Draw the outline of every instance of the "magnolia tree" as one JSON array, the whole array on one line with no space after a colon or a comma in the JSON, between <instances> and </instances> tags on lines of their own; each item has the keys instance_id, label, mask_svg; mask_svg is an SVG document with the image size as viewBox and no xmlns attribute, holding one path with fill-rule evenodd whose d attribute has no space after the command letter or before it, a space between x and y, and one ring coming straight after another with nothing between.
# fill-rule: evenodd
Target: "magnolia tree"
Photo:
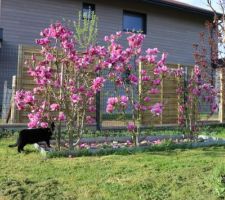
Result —
<instances>
[{"instance_id":1,"label":"magnolia tree","mask_svg":"<svg viewBox=\"0 0 225 200\"><path fill-rule=\"evenodd\" d=\"M145 55L141 55L142 51L142 44L145 36L141 34L129 34L127 38L128 43L128 47L124 48L117 42L122 34L121 32L105 37L105 41L108 43L107 48L97 45L88 47L84 52L78 52L76 46L76 42L71 31L70 31L60 23L55 23L41 32L41 38L36 41L41 47L42 60L33 57L27 64L28 68L28 73L34 80L36 84L35 88L31 91L26 91L22 90L16 92L15 101L19 110L26 110L30 112L28 115L29 121L28 128L41 127L48 127L48 121L65 122L69 138L69 146L71 150L78 143L84 131L85 123L90 124L96 121L91 113L95 113L95 94L101 90L107 78L115 84L115 91L113 96L108 99L107 104L107 112L111 113L116 109L124 113L130 109L132 113L132 121L128 122L128 130L133 133L135 144L138 145L138 137L140 125L140 112L149 112L158 117L162 112L163 104L159 102L150 105L152 95L159 93L158 87L163 77L167 73L168 69L165 63L167 54L163 53L161 58L157 62L158 49L148 49ZM150 70L141 70L138 77L138 65L141 61L143 65L147 65L149 69L153 69L154 73L150 76ZM107 77L99 76L95 76L100 73L104 70ZM121 88L125 92L122 96L118 92ZM74 132L76 137L76 142L74 143Z\"/></svg>"},{"instance_id":2,"label":"magnolia tree","mask_svg":"<svg viewBox=\"0 0 225 200\"><path fill-rule=\"evenodd\" d=\"M165 63L166 61L167 54L163 53L159 59L158 56L159 52L157 48L146 50L144 55L142 51L142 46L145 36L142 34L127 33L127 48L124 48L119 42L120 37L121 39L122 33L118 32L114 35L106 36L105 40L108 44L108 57L105 61L108 70L107 77L113 84L115 89L111 97L108 98L106 112L109 113L117 112L123 114L131 113L133 119L127 122L127 128L132 134L135 145L138 145L138 136L140 131L141 119L141 113L148 112L155 116L161 115L163 108L162 102L157 102L153 103L151 98L158 94L162 79L167 75L169 70Z\"/></svg>"},{"instance_id":3,"label":"magnolia tree","mask_svg":"<svg viewBox=\"0 0 225 200\"><path fill-rule=\"evenodd\" d=\"M194 49L194 57L195 65L189 74L186 73L185 78L186 85L178 88L178 93L180 96L184 96L184 101L180 103L179 112L180 112L179 123L187 128L192 134L196 129L198 124L197 121L200 117L199 116L199 111L202 105L208 105L210 112L208 113L208 117L218 111L218 103L219 90L215 86L216 79L215 72L215 67L219 67L223 62L218 62L220 57L223 61L224 49L224 21L224 0L219 0L217 3L219 4L223 14L219 16L213 7L211 0L206 0L209 6L214 13L214 18L212 22L208 21L206 23L206 31L200 33L199 42L193 45Z\"/></svg>"},{"instance_id":4,"label":"magnolia tree","mask_svg":"<svg viewBox=\"0 0 225 200\"><path fill-rule=\"evenodd\" d=\"M201 68L197 65L195 65L193 69L194 70L191 70L190 74L185 86L184 86L180 84L177 90L177 92L181 99L180 104L178 109L179 113L178 121L179 125L184 126L189 132L192 136L198 125L198 121L200 117L200 113L199 110L201 109L201 105L205 103L205 104L209 106L211 112L207 115L209 116L216 112L218 109L217 101L216 97L218 96L218 92L215 88L210 82L206 81L203 80L205 79L201 79L201 72L202 74ZM177 78L181 79L182 78L180 74L178 74Z\"/></svg>"},{"instance_id":5,"label":"magnolia tree","mask_svg":"<svg viewBox=\"0 0 225 200\"><path fill-rule=\"evenodd\" d=\"M180 103L178 111L179 111L179 116L178 121L181 126L185 126L191 135L193 134L199 124L198 121L200 118L200 111L205 105L210 111L208 113L208 117L218 111L218 104L217 99L219 92L214 86L213 73L213 69L211 64L211 60L209 61L208 57L210 57L209 53L210 45L206 43L206 34L202 32L200 35L199 43L194 45L194 59L195 63L194 67L188 68L184 71L183 70L184 75L180 74L176 74L176 76L179 80L184 79L184 84L179 81L177 92L180 97Z\"/></svg>"},{"instance_id":6,"label":"magnolia tree","mask_svg":"<svg viewBox=\"0 0 225 200\"><path fill-rule=\"evenodd\" d=\"M60 23L55 23L41 32L41 38L36 41L37 44L41 46L41 50L42 60L40 61L33 56L30 62L27 63L28 67L28 73L34 80L36 84L35 88L31 91L16 91L15 101L19 110L25 109L31 112L28 115L29 121L28 126L29 128L42 127L48 127L48 121L65 122L69 138L69 146L71 150L78 143L84 131L84 127L85 123L90 124L95 121L92 113L95 113L95 95L103 86L105 79L102 77L96 77L95 72L100 71L101 67L98 62L106 56L106 48L99 46L88 47L84 52L78 52L76 49L76 42L73 36L73 33L66 28ZM73 136L74 132L77 140L75 144L73 144L74 140Z\"/></svg>"}]
</instances>

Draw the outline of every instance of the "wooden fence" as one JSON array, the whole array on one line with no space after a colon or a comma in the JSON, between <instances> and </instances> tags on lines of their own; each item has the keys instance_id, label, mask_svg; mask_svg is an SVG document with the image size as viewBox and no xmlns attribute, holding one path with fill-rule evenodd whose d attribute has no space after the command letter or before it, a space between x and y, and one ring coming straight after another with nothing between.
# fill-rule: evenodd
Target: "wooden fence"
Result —
<instances>
[{"instance_id":1,"label":"wooden fence","mask_svg":"<svg viewBox=\"0 0 225 200\"><path fill-rule=\"evenodd\" d=\"M162 79L161 83L158 88L160 92L158 93L160 94L153 95L150 101L151 105L158 102L162 102L163 104L163 114L158 117L153 116L150 112L143 112L142 117L142 124L146 126L150 125L161 124L177 124L178 118L178 114L179 96L178 96L176 91L178 84L178 82L183 82L183 80L180 80L176 78L168 77L166 77ZM150 71L150 76L153 76L153 70L154 69L149 66L144 66L139 70L144 69L148 71ZM179 66L175 64L168 64L167 66L171 68L176 68ZM144 87L144 86L145 85L141 86Z\"/></svg>"},{"instance_id":2,"label":"wooden fence","mask_svg":"<svg viewBox=\"0 0 225 200\"><path fill-rule=\"evenodd\" d=\"M160 93L154 96L151 100L151 104L155 102L164 102L164 110L162 115L158 117L153 117L148 113L143 113L141 118L143 126L160 125L177 124L178 120L178 114L179 98L176 92L177 86L179 81L183 82L183 80L179 80L175 78L168 77L163 79L159 88L160 89ZM31 77L29 77L27 73L27 69L24 64L25 61L31 58L32 55L35 55L37 59L42 57L39 52L41 50L35 47L34 47L19 45L19 55L17 72L16 81L16 90L24 89L25 90L29 90L33 89L35 83L34 82ZM225 122L224 105L225 107L225 87L225 69L218 69L220 73L220 88L222 92L220 98L220 109L218 121ZM15 108L14 103L12 100L11 109L11 122L16 123L25 123L28 121L27 117L27 113L23 111L17 111ZM149 70L153 73L151 69L146 66L142 66L143 69ZM172 64L167 65L174 68L178 67L178 65ZM115 122L114 125L118 125Z\"/></svg>"}]
</instances>

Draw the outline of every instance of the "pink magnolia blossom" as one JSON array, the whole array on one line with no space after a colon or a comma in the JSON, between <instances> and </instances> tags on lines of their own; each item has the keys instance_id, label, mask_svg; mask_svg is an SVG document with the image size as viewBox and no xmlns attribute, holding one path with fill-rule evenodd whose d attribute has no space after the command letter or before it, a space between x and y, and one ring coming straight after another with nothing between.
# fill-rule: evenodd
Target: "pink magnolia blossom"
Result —
<instances>
[{"instance_id":1,"label":"pink magnolia blossom","mask_svg":"<svg viewBox=\"0 0 225 200\"><path fill-rule=\"evenodd\" d=\"M60 121L65 121L66 119L66 117L64 113L63 112L59 112L58 119Z\"/></svg>"},{"instance_id":2,"label":"pink magnolia blossom","mask_svg":"<svg viewBox=\"0 0 225 200\"><path fill-rule=\"evenodd\" d=\"M51 41L47 38L44 38L36 40L36 43L39 45L44 46L49 44L50 42Z\"/></svg>"},{"instance_id":3,"label":"pink magnolia blossom","mask_svg":"<svg viewBox=\"0 0 225 200\"><path fill-rule=\"evenodd\" d=\"M29 91L27 91L26 93L25 91L24 103L27 104L34 103L34 101L35 99L33 94Z\"/></svg>"},{"instance_id":4,"label":"pink magnolia blossom","mask_svg":"<svg viewBox=\"0 0 225 200\"><path fill-rule=\"evenodd\" d=\"M146 102L150 102L151 98L147 96L147 97L144 98L145 103Z\"/></svg>"},{"instance_id":5,"label":"pink magnolia blossom","mask_svg":"<svg viewBox=\"0 0 225 200\"><path fill-rule=\"evenodd\" d=\"M86 116L86 120L87 124L91 124L95 123L95 118L91 116Z\"/></svg>"},{"instance_id":6,"label":"pink magnolia blossom","mask_svg":"<svg viewBox=\"0 0 225 200\"><path fill-rule=\"evenodd\" d=\"M210 106L211 112L214 113L217 111L218 111L218 105L216 103L212 103Z\"/></svg>"},{"instance_id":7,"label":"pink magnolia blossom","mask_svg":"<svg viewBox=\"0 0 225 200\"><path fill-rule=\"evenodd\" d=\"M200 73L200 69L198 65L195 65L194 68L194 73L197 77Z\"/></svg>"},{"instance_id":8,"label":"pink magnolia blossom","mask_svg":"<svg viewBox=\"0 0 225 200\"><path fill-rule=\"evenodd\" d=\"M135 126L134 122L128 122L127 128L129 132L134 132L136 128L136 124Z\"/></svg>"},{"instance_id":9,"label":"pink magnolia blossom","mask_svg":"<svg viewBox=\"0 0 225 200\"><path fill-rule=\"evenodd\" d=\"M40 125L42 128L47 128L48 127L48 123L46 122L41 122Z\"/></svg>"},{"instance_id":10,"label":"pink magnolia blossom","mask_svg":"<svg viewBox=\"0 0 225 200\"><path fill-rule=\"evenodd\" d=\"M27 91L21 90L19 91L17 91L14 98L15 99L15 103L17 107L19 110L23 110L26 106L30 105L34 105L32 104L36 101L35 100L33 93L31 91Z\"/></svg>"},{"instance_id":11,"label":"pink magnolia blossom","mask_svg":"<svg viewBox=\"0 0 225 200\"><path fill-rule=\"evenodd\" d=\"M112 113L114 110L115 108L116 107L111 104L108 104L106 108L106 112L108 113Z\"/></svg>"},{"instance_id":12,"label":"pink magnolia blossom","mask_svg":"<svg viewBox=\"0 0 225 200\"><path fill-rule=\"evenodd\" d=\"M136 75L132 74L130 76L129 74L129 79L132 84L137 85L138 83L138 79Z\"/></svg>"},{"instance_id":13,"label":"pink magnolia blossom","mask_svg":"<svg viewBox=\"0 0 225 200\"><path fill-rule=\"evenodd\" d=\"M116 97L109 97L107 103L108 104L110 104L114 106L115 105L119 102L119 99Z\"/></svg>"},{"instance_id":14,"label":"pink magnolia blossom","mask_svg":"<svg viewBox=\"0 0 225 200\"><path fill-rule=\"evenodd\" d=\"M96 111L96 107L92 105L88 107L88 111L91 112L95 112Z\"/></svg>"},{"instance_id":15,"label":"pink magnolia blossom","mask_svg":"<svg viewBox=\"0 0 225 200\"><path fill-rule=\"evenodd\" d=\"M153 84L156 85L160 85L161 81L161 79L159 78L154 80L153 79Z\"/></svg>"},{"instance_id":16,"label":"pink magnolia blossom","mask_svg":"<svg viewBox=\"0 0 225 200\"><path fill-rule=\"evenodd\" d=\"M56 57L52 54L50 53L46 53L45 58L47 61L56 61Z\"/></svg>"},{"instance_id":17,"label":"pink magnolia blossom","mask_svg":"<svg viewBox=\"0 0 225 200\"><path fill-rule=\"evenodd\" d=\"M146 50L146 54L153 55L151 54L155 55L153 54L158 54L159 52L160 51L156 48L152 49L149 48Z\"/></svg>"},{"instance_id":18,"label":"pink magnolia blossom","mask_svg":"<svg viewBox=\"0 0 225 200\"><path fill-rule=\"evenodd\" d=\"M145 37L143 34L131 34L131 36L127 37L127 39L129 47L131 47L133 49L138 49L140 48Z\"/></svg>"},{"instance_id":19,"label":"pink magnolia blossom","mask_svg":"<svg viewBox=\"0 0 225 200\"><path fill-rule=\"evenodd\" d=\"M59 104L55 103L51 104L50 107L51 111L55 111L59 110L60 106Z\"/></svg>"},{"instance_id":20,"label":"pink magnolia blossom","mask_svg":"<svg viewBox=\"0 0 225 200\"><path fill-rule=\"evenodd\" d=\"M158 145L162 143L162 140L161 142L158 138L158 140L153 141L153 144Z\"/></svg>"},{"instance_id":21,"label":"pink magnolia blossom","mask_svg":"<svg viewBox=\"0 0 225 200\"><path fill-rule=\"evenodd\" d=\"M158 116L162 113L163 107L161 103L158 103L154 104L152 107L151 105L151 110L152 114Z\"/></svg>"},{"instance_id":22,"label":"pink magnolia blossom","mask_svg":"<svg viewBox=\"0 0 225 200\"><path fill-rule=\"evenodd\" d=\"M29 128L34 128L38 127L38 122L36 121L29 121L31 122L27 122L29 123L27 124Z\"/></svg>"},{"instance_id":23,"label":"pink magnolia blossom","mask_svg":"<svg viewBox=\"0 0 225 200\"><path fill-rule=\"evenodd\" d=\"M129 98L126 96L121 96L120 99L120 105L124 107L126 107L128 103Z\"/></svg>"},{"instance_id":24,"label":"pink magnolia blossom","mask_svg":"<svg viewBox=\"0 0 225 200\"><path fill-rule=\"evenodd\" d=\"M80 95L76 94L72 94L71 99L71 101L75 104L80 103L78 102L82 101L82 99Z\"/></svg>"},{"instance_id":25,"label":"pink magnolia blossom","mask_svg":"<svg viewBox=\"0 0 225 200\"><path fill-rule=\"evenodd\" d=\"M145 75L141 77L141 80L144 82L150 81L151 80L150 76Z\"/></svg>"},{"instance_id":26,"label":"pink magnolia blossom","mask_svg":"<svg viewBox=\"0 0 225 200\"><path fill-rule=\"evenodd\" d=\"M99 92L104 85L104 83L106 80L102 77L96 77L93 81L92 88L94 92Z\"/></svg>"},{"instance_id":27,"label":"pink magnolia blossom","mask_svg":"<svg viewBox=\"0 0 225 200\"><path fill-rule=\"evenodd\" d=\"M148 93L151 94L158 94L159 93L159 89L155 88L153 88L149 90Z\"/></svg>"}]
</instances>

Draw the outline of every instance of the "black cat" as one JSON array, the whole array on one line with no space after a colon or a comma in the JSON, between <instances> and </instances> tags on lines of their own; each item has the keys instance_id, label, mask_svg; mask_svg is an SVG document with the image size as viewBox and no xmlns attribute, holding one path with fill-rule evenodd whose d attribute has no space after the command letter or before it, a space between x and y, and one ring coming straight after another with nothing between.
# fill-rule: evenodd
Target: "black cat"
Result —
<instances>
[{"instance_id":1,"label":"black cat","mask_svg":"<svg viewBox=\"0 0 225 200\"><path fill-rule=\"evenodd\" d=\"M25 129L20 131L19 136L16 143L17 144L9 145L9 147L18 147L18 151L19 153L24 150L24 146L28 144L32 144L44 141L47 143L48 147L50 147L50 140L55 128L55 125L53 121L51 124L51 128L43 128Z\"/></svg>"}]
</instances>

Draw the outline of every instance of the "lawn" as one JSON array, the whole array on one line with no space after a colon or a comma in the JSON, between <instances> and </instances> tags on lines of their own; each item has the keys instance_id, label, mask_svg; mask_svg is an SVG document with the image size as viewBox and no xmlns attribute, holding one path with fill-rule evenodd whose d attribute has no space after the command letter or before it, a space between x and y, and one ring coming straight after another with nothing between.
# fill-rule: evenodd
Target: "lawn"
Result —
<instances>
[{"instance_id":1,"label":"lawn","mask_svg":"<svg viewBox=\"0 0 225 200\"><path fill-rule=\"evenodd\" d=\"M1 138L0 143L0 199L33 199L37 200L52 199L77 199L81 200L90 199L102 200L100 199L133 200L144 199L155 200L161 200L169 199L174 200L178 199L185 200L191 199L202 200L200 199L209 200L217 199L216 190L219 186L217 180L220 186L220 177L216 180L216 170L218 170L218 166L225 165L225 148L221 147L189 150L177 150L165 152L140 153L126 156L116 155L97 157L87 157L71 158L45 159L31 146L26 147L28 153L18 154L16 149L7 148L7 145L13 142L13 138Z\"/></svg>"}]
</instances>

